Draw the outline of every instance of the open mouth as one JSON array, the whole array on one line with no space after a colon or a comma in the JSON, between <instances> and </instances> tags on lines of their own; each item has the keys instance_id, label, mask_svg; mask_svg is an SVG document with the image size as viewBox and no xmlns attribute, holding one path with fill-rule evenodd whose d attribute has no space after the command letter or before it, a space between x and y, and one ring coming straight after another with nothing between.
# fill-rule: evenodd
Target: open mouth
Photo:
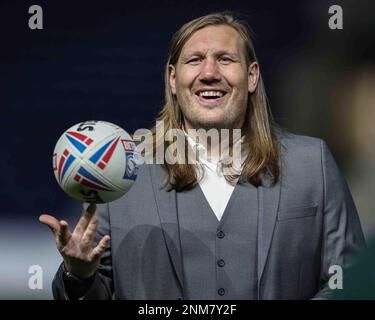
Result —
<instances>
[{"instance_id":1,"label":"open mouth","mask_svg":"<svg viewBox=\"0 0 375 320\"><path fill-rule=\"evenodd\" d=\"M222 90L198 90L195 94L198 98L199 101L204 103L211 104L212 104L216 102L220 102L224 97L227 93L226 91Z\"/></svg>"}]
</instances>

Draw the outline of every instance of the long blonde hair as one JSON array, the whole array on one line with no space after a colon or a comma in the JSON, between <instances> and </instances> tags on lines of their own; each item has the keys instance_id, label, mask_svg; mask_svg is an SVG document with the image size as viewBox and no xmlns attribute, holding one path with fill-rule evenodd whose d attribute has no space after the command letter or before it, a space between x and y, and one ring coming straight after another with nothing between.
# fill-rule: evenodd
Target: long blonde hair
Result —
<instances>
[{"instance_id":1,"label":"long blonde hair","mask_svg":"<svg viewBox=\"0 0 375 320\"><path fill-rule=\"evenodd\" d=\"M276 131L279 129L273 119L268 104L262 77L260 75L255 92L249 95L246 117L242 130L244 138L241 148L247 155L242 171L242 178L255 186L259 186L261 182L261 174L268 174L271 178L272 184L277 182L279 175L278 148ZM170 65L176 65L184 45L195 32L208 26L217 25L226 25L235 29L243 39L247 66L257 60L247 23L236 18L233 13L227 12L215 13L200 17L185 24L174 34L170 46L168 58L165 69L165 103L156 121L163 121L165 132L171 129L183 129L183 115L176 98L172 93L169 82ZM186 164L161 164L166 172L166 182L169 190L174 189L178 191L194 187L198 182L197 165L185 163ZM172 142L161 139L157 142L156 126L152 130L155 149L163 142L165 151ZM226 175L227 181L233 183L239 176Z\"/></svg>"}]
</instances>

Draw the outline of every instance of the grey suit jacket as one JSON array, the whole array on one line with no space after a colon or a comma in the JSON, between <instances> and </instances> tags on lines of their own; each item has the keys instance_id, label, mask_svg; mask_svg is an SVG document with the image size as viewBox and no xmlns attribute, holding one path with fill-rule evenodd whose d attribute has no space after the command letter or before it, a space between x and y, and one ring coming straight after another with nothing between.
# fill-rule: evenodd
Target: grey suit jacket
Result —
<instances>
[{"instance_id":1,"label":"grey suit jacket","mask_svg":"<svg viewBox=\"0 0 375 320\"><path fill-rule=\"evenodd\" d=\"M266 177L259 189L258 262L258 299L304 299L325 297L329 291L328 285L330 265L339 265L343 267L348 264L352 255L364 245L364 239L357 212L348 187L324 141L314 138L289 134L279 136L280 152L281 176L278 183L271 187ZM165 173L159 165L143 165L140 169L136 182L130 191L117 201L98 206L100 222L96 242L105 234L111 234L111 246L102 257L101 264L93 283L83 299L183 299L183 282L181 254L176 208L175 191L168 192L161 187ZM60 266L53 282L53 292L55 299L67 299Z\"/></svg>"}]
</instances>

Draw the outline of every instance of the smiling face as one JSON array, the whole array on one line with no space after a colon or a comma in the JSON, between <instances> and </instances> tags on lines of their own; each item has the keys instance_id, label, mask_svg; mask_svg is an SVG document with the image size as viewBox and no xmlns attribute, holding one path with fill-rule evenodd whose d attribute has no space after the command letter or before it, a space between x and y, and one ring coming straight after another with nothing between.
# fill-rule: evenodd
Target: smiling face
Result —
<instances>
[{"instance_id":1,"label":"smiling face","mask_svg":"<svg viewBox=\"0 0 375 320\"><path fill-rule=\"evenodd\" d=\"M175 66L171 65L170 70L169 81L172 93L176 96L184 117L184 124L186 129L233 128L241 128L244 122L248 99L248 94L255 91L259 76L259 69L258 64L254 62L247 66L243 41L239 33L232 27L225 25L209 26L199 30L193 34L183 47L179 58Z\"/></svg>"}]
</instances>

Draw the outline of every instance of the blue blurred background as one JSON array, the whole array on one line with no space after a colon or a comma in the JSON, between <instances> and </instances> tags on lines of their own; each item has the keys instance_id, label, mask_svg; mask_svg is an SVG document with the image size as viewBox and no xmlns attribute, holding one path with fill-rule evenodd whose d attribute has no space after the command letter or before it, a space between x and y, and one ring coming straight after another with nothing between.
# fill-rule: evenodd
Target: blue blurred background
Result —
<instances>
[{"instance_id":1,"label":"blue blurred background","mask_svg":"<svg viewBox=\"0 0 375 320\"><path fill-rule=\"evenodd\" d=\"M191 0L182 2L169 0L127 2L123 1L1 1L0 32L1 36L0 65L0 134L4 138L0 161L0 299L51 299L51 280L61 260L49 230L37 221L40 213L50 213L75 225L81 212L81 204L66 196L56 183L52 169L52 151L57 140L64 130L78 122L95 119L114 122L132 134L138 128L150 128L163 102L163 69L171 36L184 22L208 13L225 10L236 10L247 20L253 29L255 44L271 106L277 122L294 133L321 137L327 142L351 188L367 239L375 232L375 64L375 5L373 0L342 1L338 0L270 1L211 1ZM43 8L44 30L30 30L28 26L28 8L36 3ZM328 28L329 6L337 4L343 8L344 30L332 30ZM31 265L40 265L43 269L43 290L29 290L28 283L30 276L28 270Z\"/></svg>"}]
</instances>

